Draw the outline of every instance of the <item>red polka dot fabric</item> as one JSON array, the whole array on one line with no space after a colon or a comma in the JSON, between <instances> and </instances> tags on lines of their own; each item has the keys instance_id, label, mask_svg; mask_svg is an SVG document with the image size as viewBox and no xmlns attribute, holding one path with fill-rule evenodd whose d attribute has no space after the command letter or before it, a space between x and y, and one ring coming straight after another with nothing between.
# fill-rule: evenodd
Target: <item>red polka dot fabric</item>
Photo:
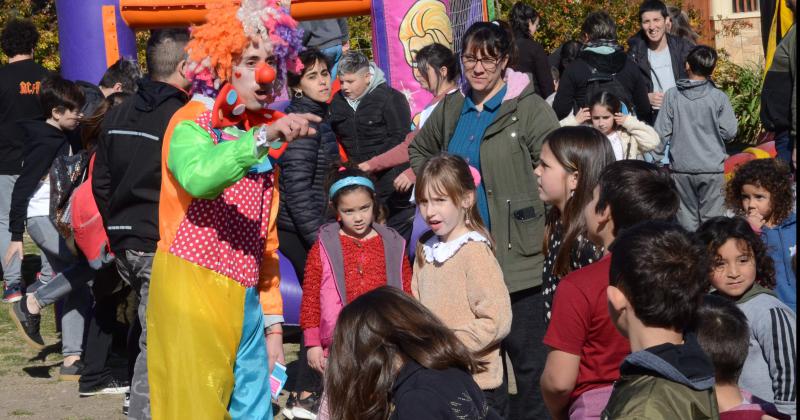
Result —
<instances>
[{"instance_id":1,"label":"red polka dot fabric","mask_svg":"<svg viewBox=\"0 0 800 420\"><path fill-rule=\"evenodd\" d=\"M212 200L194 199L190 205L169 251L175 255L239 282L246 287L252 287L257 284L268 230L274 183L274 172L256 174L249 174L231 186L225 189L221 195ZM216 143L217 135L211 128L210 112L205 112L196 119L197 123L208 131Z\"/></svg>"}]
</instances>

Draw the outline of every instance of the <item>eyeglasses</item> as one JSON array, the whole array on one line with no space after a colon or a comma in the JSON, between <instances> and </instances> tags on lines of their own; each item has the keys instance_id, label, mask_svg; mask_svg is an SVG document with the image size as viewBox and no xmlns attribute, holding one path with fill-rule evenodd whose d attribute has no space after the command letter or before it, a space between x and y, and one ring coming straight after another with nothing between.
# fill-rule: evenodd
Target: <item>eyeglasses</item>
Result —
<instances>
[{"instance_id":1,"label":"eyeglasses","mask_svg":"<svg viewBox=\"0 0 800 420\"><path fill-rule=\"evenodd\" d=\"M462 60L465 70L473 70L479 61L486 72L494 72L497 68L500 58L484 58L478 59L474 56L468 55L463 55Z\"/></svg>"}]
</instances>

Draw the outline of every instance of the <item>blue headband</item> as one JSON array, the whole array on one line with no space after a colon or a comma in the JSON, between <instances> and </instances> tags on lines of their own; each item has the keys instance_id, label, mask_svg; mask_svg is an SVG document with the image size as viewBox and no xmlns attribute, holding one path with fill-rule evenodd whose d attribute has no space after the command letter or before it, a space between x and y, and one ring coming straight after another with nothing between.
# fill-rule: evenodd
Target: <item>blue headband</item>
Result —
<instances>
[{"instance_id":1,"label":"blue headband","mask_svg":"<svg viewBox=\"0 0 800 420\"><path fill-rule=\"evenodd\" d=\"M329 190L329 197L332 198L342 188L355 185L359 185L368 188L374 192L375 188L373 182L366 178L361 176L350 176L339 180L332 185Z\"/></svg>"}]
</instances>

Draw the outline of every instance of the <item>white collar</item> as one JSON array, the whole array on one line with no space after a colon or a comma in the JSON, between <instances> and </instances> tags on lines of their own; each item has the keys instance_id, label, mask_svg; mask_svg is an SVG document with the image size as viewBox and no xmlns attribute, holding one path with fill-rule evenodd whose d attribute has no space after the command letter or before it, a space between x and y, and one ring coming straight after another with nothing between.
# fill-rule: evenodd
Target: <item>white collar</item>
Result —
<instances>
[{"instance_id":1,"label":"white collar","mask_svg":"<svg viewBox=\"0 0 800 420\"><path fill-rule=\"evenodd\" d=\"M440 264L451 258L462 246L471 241L480 242L484 242L489 246L490 242L486 237L475 231L469 231L456 239L446 242L441 242L438 236L434 236L424 243L423 250L426 262L431 263L435 261Z\"/></svg>"}]
</instances>

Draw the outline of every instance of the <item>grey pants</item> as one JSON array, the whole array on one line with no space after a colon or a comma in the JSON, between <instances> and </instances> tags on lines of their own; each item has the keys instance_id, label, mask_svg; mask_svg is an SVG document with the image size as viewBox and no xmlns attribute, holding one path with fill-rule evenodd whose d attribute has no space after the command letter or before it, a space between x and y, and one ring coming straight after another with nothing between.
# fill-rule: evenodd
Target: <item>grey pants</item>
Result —
<instances>
[{"instance_id":1,"label":"grey pants","mask_svg":"<svg viewBox=\"0 0 800 420\"><path fill-rule=\"evenodd\" d=\"M62 355L67 356L80 356L82 352L86 316L91 304L91 296L88 284L93 278L93 271L84 260L77 257L69 250L50 219L46 216L40 216L27 219L27 230L32 239L41 250L43 255L43 269L42 274L35 284L37 290L32 294L41 306L46 306L64 298L64 314L62 318ZM44 271L45 259L52 269L48 271L49 275ZM53 272L59 273L53 276Z\"/></svg>"},{"instance_id":2,"label":"grey pants","mask_svg":"<svg viewBox=\"0 0 800 420\"><path fill-rule=\"evenodd\" d=\"M693 232L705 221L711 218L724 215L724 173L705 173L697 174L672 172L672 178L675 183L680 199L680 206L677 216L678 222L687 230Z\"/></svg>"},{"instance_id":3,"label":"grey pants","mask_svg":"<svg viewBox=\"0 0 800 420\"><path fill-rule=\"evenodd\" d=\"M8 264L5 263L5 257L11 238L11 234L9 231L9 217L12 192L18 175L0 175L0 260L2 260L3 277L6 281L8 286L21 286L21 259L16 257Z\"/></svg>"},{"instance_id":4,"label":"grey pants","mask_svg":"<svg viewBox=\"0 0 800 420\"><path fill-rule=\"evenodd\" d=\"M117 269L122 278L138 293L140 299L138 309L138 317L141 324L141 333L139 339L139 345L140 351L136 360L130 386L130 402L128 418L137 420L150 419L149 383L147 374L146 311L149 289L150 276L155 253L130 250L125 250L124 254L117 255L116 262Z\"/></svg>"}]
</instances>

